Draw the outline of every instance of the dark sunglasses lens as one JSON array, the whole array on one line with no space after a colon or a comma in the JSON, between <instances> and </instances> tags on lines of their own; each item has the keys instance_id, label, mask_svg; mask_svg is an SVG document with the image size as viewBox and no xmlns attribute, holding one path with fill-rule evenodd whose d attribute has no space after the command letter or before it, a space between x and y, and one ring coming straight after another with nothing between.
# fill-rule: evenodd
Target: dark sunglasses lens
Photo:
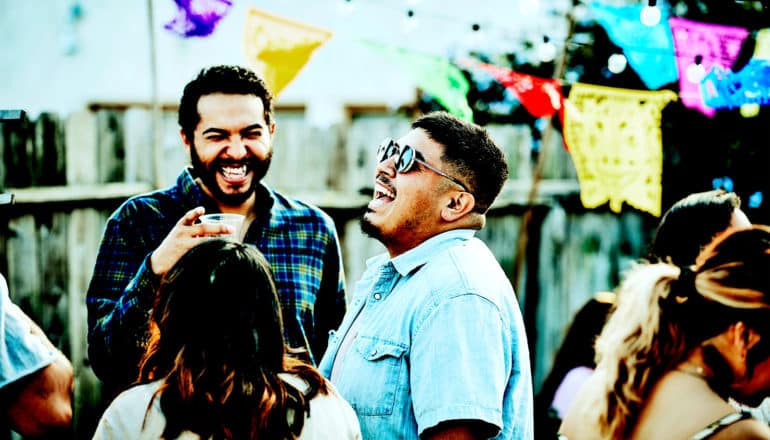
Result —
<instances>
[{"instance_id":1,"label":"dark sunglasses lens","mask_svg":"<svg viewBox=\"0 0 770 440\"><path fill-rule=\"evenodd\" d=\"M392 154L393 142L390 140L384 140L379 146L377 152L377 157L378 163L382 162L389 158Z\"/></svg>"},{"instance_id":2,"label":"dark sunglasses lens","mask_svg":"<svg viewBox=\"0 0 770 440\"><path fill-rule=\"evenodd\" d=\"M404 146L397 160L396 167L397 171L403 173L407 172L411 167L413 163L414 157L414 150L408 146Z\"/></svg>"}]
</instances>

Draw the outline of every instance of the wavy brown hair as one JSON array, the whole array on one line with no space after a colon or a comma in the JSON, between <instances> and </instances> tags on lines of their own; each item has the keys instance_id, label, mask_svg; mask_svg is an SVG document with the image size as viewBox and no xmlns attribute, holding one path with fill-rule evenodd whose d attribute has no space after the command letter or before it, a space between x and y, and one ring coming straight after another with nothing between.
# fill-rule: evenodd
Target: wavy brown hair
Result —
<instances>
[{"instance_id":1,"label":"wavy brown hair","mask_svg":"<svg viewBox=\"0 0 770 440\"><path fill-rule=\"evenodd\" d=\"M202 438L225 439L296 439L302 430L310 399L319 393L328 394L326 382L315 368L289 356L284 343L280 305L269 264L255 246L217 239L206 241L190 250L162 279L151 316L151 337L140 367L139 383L162 379L162 385L152 398L158 398L166 420L162 438L177 438L185 429L194 432ZM309 385L309 391L304 394L281 379L278 373L290 373L298 376Z\"/></svg>"},{"instance_id":2,"label":"wavy brown hair","mask_svg":"<svg viewBox=\"0 0 770 440\"><path fill-rule=\"evenodd\" d=\"M639 265L627 273L618 293L617 307L597 340L597 377L601 378L601 385L586 391L596 411L591 422L600 427L599 439L629 438L633 432L640 412L652 389L662 376L684 360L697 346L703 346L705 359L715 374L709 381L710 387L723 396L734 379L724 359L714 347L703 344L706 340L721 333L732 324L741 321L760 334L762 339L770 338L770 330L767 325L770 314L770 228L761 225L746 229L727 232L705 248L698 257L693 270L663 263Z\"/></svg>"}]
</instances>

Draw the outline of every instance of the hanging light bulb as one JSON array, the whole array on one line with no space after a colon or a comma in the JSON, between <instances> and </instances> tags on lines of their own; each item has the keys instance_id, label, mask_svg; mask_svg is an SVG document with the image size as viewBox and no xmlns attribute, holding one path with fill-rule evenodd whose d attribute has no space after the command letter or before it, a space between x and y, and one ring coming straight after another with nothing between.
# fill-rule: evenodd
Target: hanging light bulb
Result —
<instances>
[{"instance_id":1,"label":"hanging light bulb","mask_svg":"<svg viewBox=\"0 0 770 440\"><path fill-rule=\"evenodd\" d=\"M760 105L756 103L747 103L740 106L740 111L739 109L740 115L744 118L751 118L756 117L759 113L760 109Z\"/></svg>"},{"instance_id":2,"label":"hanging light bulb","mask_svg":"<svg viewBox=\"0 0 770 440\"><path fill-rule=\"evenodd\" d=\"M471 27L471 31L468 38L468 49L473 52L479 52L483 50L485 45L485 33L481 30L481 26L477 23L473 23Z\"/></svg>"},{"instance_id":3,"label":"hanging light bulb","mask_svg":"<svg viewBox=\"0 0 770 440\"><path fill-rule=\"evenodd\" d=\"M404 32L408 33L415 29L418 26L419 22L418 18L415 15L414 10L408 9L406 13L403 23L403 28Z\"/></svg>"},{"instance_id":4,"label":"hanging light bulb","mask_svg":"<svg viewBox=\"0 0 770 440\"><path fill-rule=\"evenodd\" d=\"M703 78L706 74L705 68L702 64L703 57L701 55L697 55L694 60L694 63L689 65L686 69L685 74L687 80L692 83L699 84Z\"/></svg>"},{"instance_id":5,"label":"hanging light bulb","mask_svg":"<svg viewBox=\"0 0 770 440\"><path fill-rule=\"evenodd\" d=\"M549 37L547 35L543 35L543 40L538 49L538 54L540 61L545 62L551 62L555 59L557 50L555 45L551 42Z\"/></svg>"},{"instance_id":6,"label":"hanging light bulb","mask_svg":"<svg viewBox=\"0 0 770 440\"><path fill-rule=\"evenodd\" d=\"M608 59L608 70L614 74L618 74L624 71L627 65L627 59L623 54L619 53L613 53Z\"/></svg>"},{"instance_id":7,"label":"hanging light bulb","mask_svg":"<svg viewBox=\"0 0 770 440\"><path fill-rule=\"evenodd\" d=\"M648 0L648 5L643 8L640 13L640 19L643 24L651 27L656 25L660 22L661 18L661 13L660 9L656 6L656 0Z\"/></svg>"}]
</instances>

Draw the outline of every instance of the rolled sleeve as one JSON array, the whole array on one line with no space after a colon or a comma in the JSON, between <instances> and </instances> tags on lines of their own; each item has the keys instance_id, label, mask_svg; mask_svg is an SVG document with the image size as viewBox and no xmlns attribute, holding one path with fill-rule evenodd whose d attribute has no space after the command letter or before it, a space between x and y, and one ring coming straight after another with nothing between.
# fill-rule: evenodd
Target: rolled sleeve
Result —
<instances>
[{"instance_id":1,"label":"rolled sleeve","mask_svg":"<svg viewBox=\"0 0 770 440\"><path fill-rule=\"evenodd\" d=\"M1 388L49 365L55 358L57 354L53 347L44 344L39 337L33 334L30 321L24 316L22 311L14 304L10 300L5 279L0 274L0 388Z\"/></svg>"},{"instance_id":2,"label":"rolled sleeve","mask_svg":"<svg viewBox=\"0 0 770 440\"><path fill-rule=\"evenodd\" d=\"M453 420L471 420L484 422L494 426L499 432L503 423L503 401L510 369L510 347L505 342L505 329L501 315L495 304L480 296L472 294L463 294L445 300L434 307L416 332L411 357L410 382L415 416L420 434L442 422Z\"/></svg>"}]
</instances>

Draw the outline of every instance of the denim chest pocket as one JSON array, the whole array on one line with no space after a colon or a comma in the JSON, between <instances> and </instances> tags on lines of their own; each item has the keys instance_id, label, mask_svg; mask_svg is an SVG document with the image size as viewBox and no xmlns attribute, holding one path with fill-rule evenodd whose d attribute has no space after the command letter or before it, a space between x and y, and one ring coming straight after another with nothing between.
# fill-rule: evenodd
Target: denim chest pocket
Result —
<instances>
[{"instance_id":1,"label":"denim chest pocket","mask_svg":"<svg viewBox=\"0 0 770 440\"><path fill-rule=\"evenodd\" d=\"M347 371L359 376L361 387L355 391L355 398L350 401L358 414L377 416L392 414L395 402L401 383L406 381L406 365L405 354L408 348L404 345L365 336L359 336L353 343L352 352L348 359L352 360Z\"/></svg>"}]
</instances>

